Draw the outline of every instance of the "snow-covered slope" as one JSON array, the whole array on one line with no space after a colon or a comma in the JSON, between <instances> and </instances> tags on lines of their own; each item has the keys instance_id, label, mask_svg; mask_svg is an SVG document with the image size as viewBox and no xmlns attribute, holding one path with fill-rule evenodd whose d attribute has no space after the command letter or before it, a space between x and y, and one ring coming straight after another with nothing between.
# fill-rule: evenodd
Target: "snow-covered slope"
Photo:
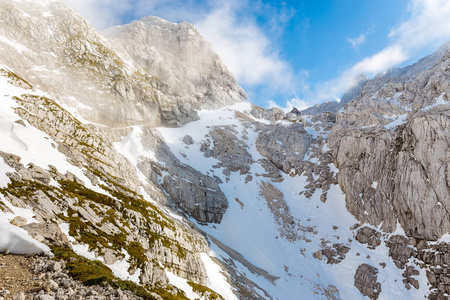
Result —
<instances>
[{"instance_id":1,"label":"snow-covered slope","mask_svg":"<svg viewBox=\"0 0 450 300\"><path fill-rule=\"evenodd\" d=\"M356 231L351 230L357 221L346 209L345 196L337 184L330 184L325 203L321 199L321 195L325 188L316 190L309 198L303 193L308 190L308 172L298 175L282 173L276 180L263 176L266 172L259 161L265 158L256 150L256 139L263 126L273 126L266 121L253 119L250 114L251 104L243 104L212 111L199 112L200 120L175 129L158 128L173 152L182 162L193 166L205 174L220 177L220 187L229 200L229 208L220 224L204 224L196 222L198 228L212 237L212 248L218 257L232 265L238 273L246 274L259 288L255 288L263 298L294 299L300 297L306 299L360 299L364 298L354 285L354 276L358 266L365 263L378 267L378 280L383 287L378 299L391 299L398 297L405 299L416 299L428 294L425 273L422 269L416 278L420 284L420 288L407 290L402 282L402 271L398 269L389 257L389 249L383 245L371 250L355 240ZM216 167L221 162L212 157L207 158L201 150L202 144L210 138L209 133L216 127L228 130L248 146L246 149L252 157L254 162L247 173L232 172L228 174L223 168ZM310 120L305 120L307 132L316 139L325 138L328 132L322 122ZM324 165L323 160L314 157L311 149L307 154L307 159L317 165ZM195 143L187 146L182 139L189 134ZM282 126L291 127L290 121L277 121ZM324 153L328 150L326 144L322 144L318 152ZM332 164L325 165L335 175L337 170ZM320 259L314 258L313 253L322 250ZM341 249L333 254L329 249L340 247L348 250ZM400 226L396 233L403 234ZM326 258L327 248L331 257ZM228 252L227 247L234 249ZM313 177L321 176L314 173ZM237 255L234 250L243 256Z\"/></svg>"}]
</instances>

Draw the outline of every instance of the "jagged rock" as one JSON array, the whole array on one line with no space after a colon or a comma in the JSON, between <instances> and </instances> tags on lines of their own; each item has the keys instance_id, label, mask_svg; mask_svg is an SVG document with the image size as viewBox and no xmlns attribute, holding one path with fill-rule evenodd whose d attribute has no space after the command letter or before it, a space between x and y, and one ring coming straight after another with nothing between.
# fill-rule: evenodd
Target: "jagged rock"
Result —
<instances>
[{"instance_id":1,"label":"jagged rock","mask_svg":"<svg viewBox=\"0 0 450 300\"><path fill-rule=\"evenodd\" d=\"M263 108L259 107L255 105L252 105L252 107L249 113L254 117L259 119L263 119L274 122L283 119L285 115L284 111L276 107L267 110Z\"/></svg>"},{"instance_id":2,"label":"jagged rock","mask_svg":"<svg viewBox=\"0 0 450 300\"><path fill-rule=\"evenodd\" d=\"M354 80L353 87L349 88L344 94L339 102L335 101L329 101L317 104L313 106L307 108L301 111L302 114L307 115L317 115L325 113L337 113L339 109L343 107L352 100L356 98L360 93L365 84L369 79L365 74L359 74Z\"/></svg>"},{"instance_id":3,"label":"jagged rock","mask_svg":"<svg viewBox=\"0 0 450 300\"><path fill-rule=\"evenodd\" d=\"M273 163L266 159L261 159L257 161L264 169L266 173L262 174L263 177L271 178L272 181L279 182L284 180L282 174L281 176L280 171Z\"/></svg>"},{"instance_id":4,"label":"jagged rock","mask_svg":"<svg viewBox=\"0 0 450 300\"><path fill-rule=\"evenodd\" d=\"M357 289L365 296L369 297L371 299L377 299L382 290L381 285L377 280L378 269L370 265L366 264L361 264L356 271L354 278L354 284Z\"/></svg>"},{"instance_id":5,"label":"jagged rock","mask_svg":"<svg viewBox=\"0 0 450 300\"><path fill-rule=\"evenodd\" d=\"M190 145L194 144L194 141L192 137L193 136L187 135L185 136L184 136L182 140L186 145Z\"/></svg>"},{"instance_id":6,"label":"jagged rock","mask_svg":"<svg viewBox=\"0 0 450 300\"><path fill-rule=\"evenodd\" d=\"M278 168L288 174L291 170L301 166L301 163L308 148L311 143L311 136L309 135L301 124L295 123L290 125L286 125L276 124L272 126L267 126L259 132L258 137L255 144L258 151Z\"/></svg>"},{"instance_id":7,"label":"jagged rock","mask_svg":"<svg viewBox=\"0 0 450 300\"><path fill-rule=\"evenodd\" d=\"M10 222L10 224L20 227L21 227L27 224L27 219L23 217L19 216L17 216L13 218Z\"/></svg>"},{"instance_id":8,"label":"jagged rock","mask_svg":"<svg viewBox=\"0 0 450 300\"><path fill-rule=\"evenodd\" d=\"M409 245L409 239L403 236L399 235L394 235L389 238L389 240L385 242L389 250L389 254L398 268L402 269L408 261L410 257L415 256L416 252L414 248Z\"/></svg>"},{"instance_id":9,"label":"jagged rock","mask_svg":"<svg viewBox=\"0 0 450 300\"><path fill-rule=\"evenodd\" d=\"M269 182L261 181L259 195L265 200L266 204L274 219L281 237L282 237L289 241L293 242L300 239L306 240L306 234L317 234L313 227L301 225L299 220L292 215L288 206L284 198L284 194Z\"/></svg>"},{"instance_id":10,"label":"jagged rock","mask_svg":"<svg viewBox=\"0 0 450 300\"><path fill-rule=\"evenodd\" d=\"M322 260L323 259L323 255L321 250L317 250L319 251L315 251L313 254L313 257L319 260Z\"/></svg>"},{"instance_id":11,"label":"jagged rock","mask_svg":"<svg viewBox=\"0 0 450 300\"><path fill-rule=\"evenodd\" d=\"M450 161L448 134L450 130L450 110L448 97L450 53L446 52L435 65L428 70L416 68L417 73L408 73L407 77L395 76L383 76L367 82L359 96L345 106L327 139L335 165L339 168L338 181L346 195L347 208L359 221L376 226L382 224L382 231L394 232L399 222L407 235L418 239L435 240L450 230L450 216L447 212L450 208L450 191L448 187L448 172Z\"/></svg>"},{"instance_id":12,"label":"jagged rock","mask_svg":"<svg viewBox=\"0 0 450 300\"><path fill-rule=\"evenodd\" d=\"M240 174L247 174L249 171L253 162L252 156L246 150L250 147L236 136L233 128L229 128L213 127L209 133L212 140L212 146L208 142L204 142L200 150L203 152L206 157L213 157L221 161L214 167L221 167L225 168L224 173L228 175L232 172L240 172Z\"/></svg>"},{"instance_id":13,"label":"jagged rock","mask_svg":"<svg viewBox=\"0 0 450 300\"><path fill-rule=\"evenodd\" d=\"M322 247L321 254L327 258L327 264L337 264L342 262L345 258L347 253L350 251L350 247L344 244L340 243L336 243L331 246L327 246L323 248Z\"/></svg>"},{"instance_id":14,"label":"jagged rock","mask_svg":"<svg viewBox=\"0 0 450 300\"><path fill-rule=\"evenodd\" d=\"M419 260L423 262L427 268L426 274L429 282L431 284L432 290L429 299L445 299L450 292L450 271L448 267L442 267L450 265L450 244L442 242L434 245L427 245L418 250L417 256Z\"/></svg>"},{"instance_id":15,"label":"jagged rock","mask_svg":"<svg viewBox=\"0 0 450 300\"><path fill-rule=\"evenodd\" d=\"M168 284L168 279L166 275L165 274L164 270L150 262L146 262L142 271L140 278L142 282L150 285L151 286L155 286L158 284L165 286Z\"/></svg>"},{"instance_id":16,"label":"jagged rock","mask_svg":"<svg viewBox=\"0 0 450 300\"><path fill-rule=\"evenodd\" d=\"M143 160L138 165L141 171L148 176L148 179L161 186L174 202L174 205L201 222L211 222L220 223L223 215L228 207L228 201L215 180L199 172L190 166L183 164L172 154L160 135L153 129L145 127L142 141L145 148L156 152L158 159L166 165L163 166L156 162Z\"/></svg>"},{"instance_id":17,"label":"jagged rock","mask_svg":"<svg viewBox=\"0 0 450 300\"><path fill-rule=\"evenodd\" d=\"M415 289L419 289L419 283L417 279L412 277L413 276L417 276L420 274L419 271L412 266L407 266L405 272L401 275L406 278L401 281L405 284L405 288L409 290L411 288L411 284Z\"/></svg>"},{"instance_id":18,"label":"jagged rock","mask_svg":"<svg viewBox=\"0 0 450 300\"><path fill-rule=\"evenodd\" d=\"M296 122L302 121L302 114L297 108L293 108L290 112L285 115L283 119Z\"/></svg>"},{"instance_id":19,"label":"jagged rock","mask_svg":"<svg viewBox=\"0 0 450 300\"><path fill-rule=\"evenodd\" d=\"M47 292L49 292L57 289L58 288L58 284L54 281L50 279L51 280L45 281L43 285L43 289Z\"/></svg>"},{"instance_id":20,"label":"jagged rock","mask_svg":"<svg viewBox=\"0 0 450 300\"><path fill-rule=\"evenodd\" d=\"M66 236L56 224L49 222L44 223L31 223L24 226L22 228L28 231L29 234L34 238L53 246L67 247L72 248Z\"/></svg>"},{"instance_id":21,"label":"jagged rock","mask_svg":"<svg viewBox=\"0 0 450 300\"><path fill-rule=\"evenodd\" d=\"M363 244L368 244L368 248L374 249L381 244L381 233L369 227L365 226L360 228L359 228L355 237L357 241Z\"/></svg>"},{"instance_id":22,"label":"jagged rock","mask_svg":"<svg viewBox=\"0 0 450 300\"><path fill-rule=\"evenodd\" d=\"M317 104L313 106L306 108L300 112L304 115L313 115L320 114L326 112L336 113L339 109L340 107L340 103L336 101L332 100L334 101L329 101Z\"/></svg>"}]
</instances>

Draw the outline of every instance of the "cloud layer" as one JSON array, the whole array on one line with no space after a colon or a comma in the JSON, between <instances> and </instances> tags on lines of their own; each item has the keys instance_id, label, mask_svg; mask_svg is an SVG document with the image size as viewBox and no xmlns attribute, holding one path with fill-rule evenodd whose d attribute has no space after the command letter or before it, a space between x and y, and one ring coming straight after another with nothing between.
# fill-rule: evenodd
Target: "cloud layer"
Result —
<instances>
[{"instance_id":1,"label":"cloud layer","mask_svg":"<svg viewBox=\"0 0 450 300\"><path fill-rule=\"evenodd\" d=\"M299 94L311 104L339 98L353 83L354 78L361 73L371 76L404 62L424 49L436 48L450 39L450 0L410 0L407 19L392 29L388 36L390 42L382 49L345 70L336 78L324 82L312 84L308 79L308 71L296 70L280 55L276 39L282 35L284 28L295 13L283 4L276 8L260 1L242 0L217 1L181 0L63 0L93 24L96 28L101 30L122 23L124 19L140 18L146 15L156 15L177 22L186 20L195 24L200 32L213 46L240 84L246 87L251 95L251 88L270 91L274 94ZM371 28L355 38L346 40L355 48L366 42L370 37ZM287 105L304 105L304 101L295 96Z\"/></svg>"}]
</instances>

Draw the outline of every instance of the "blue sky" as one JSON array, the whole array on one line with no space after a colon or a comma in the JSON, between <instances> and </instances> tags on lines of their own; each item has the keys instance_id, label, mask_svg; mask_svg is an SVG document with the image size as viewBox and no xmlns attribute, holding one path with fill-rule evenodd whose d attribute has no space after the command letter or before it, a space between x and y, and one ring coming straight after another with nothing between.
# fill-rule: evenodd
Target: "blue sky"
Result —
<instances>
[{"instance_id":1,"label":"blue sky","mask_svg":"<svg viewBox=\"0 0 450 300\"><path fill-rule=\"evenodd\" d=\"M301 107L339 98L352 84L354 76L364 73L371 77L387 68L409 64L434 51L441 45L450 40L450 0L324 0L288 1L238 0L219 1L171 0L63 0L100 30L116 25L124 24L148 15L155 15L173 22L187 21L193 23L204 37L211 42L239 83L246 91L250 101L261 106Z\"/></svg>"}]
</instances>

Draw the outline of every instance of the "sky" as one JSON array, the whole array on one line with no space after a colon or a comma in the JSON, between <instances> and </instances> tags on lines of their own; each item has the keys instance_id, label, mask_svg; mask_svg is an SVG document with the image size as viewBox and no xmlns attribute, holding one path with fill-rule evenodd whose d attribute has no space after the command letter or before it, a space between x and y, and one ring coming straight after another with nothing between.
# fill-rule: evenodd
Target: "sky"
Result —
<instances>
[{"instance_id":1,"label":"sky","mask_svg":"<svg viewBox=\"0 0 450 300\"><path fill-rule=\"evenodd\" d=\"M122 24L150 15L158 16L173 22L187 21L194 24L199 32L207 39L246 92L250 102L265 107L278 106L284 108L298 107L302 108L329 100L339 100L345 91L352 86L354 78L362 72L371 78L389 68L408 65L433 52L440 46L450 40L450 0L307 0L303 1L241 0L216 1L182 0L63 0L99 30Z\"/></svg>"}]
</instances>

